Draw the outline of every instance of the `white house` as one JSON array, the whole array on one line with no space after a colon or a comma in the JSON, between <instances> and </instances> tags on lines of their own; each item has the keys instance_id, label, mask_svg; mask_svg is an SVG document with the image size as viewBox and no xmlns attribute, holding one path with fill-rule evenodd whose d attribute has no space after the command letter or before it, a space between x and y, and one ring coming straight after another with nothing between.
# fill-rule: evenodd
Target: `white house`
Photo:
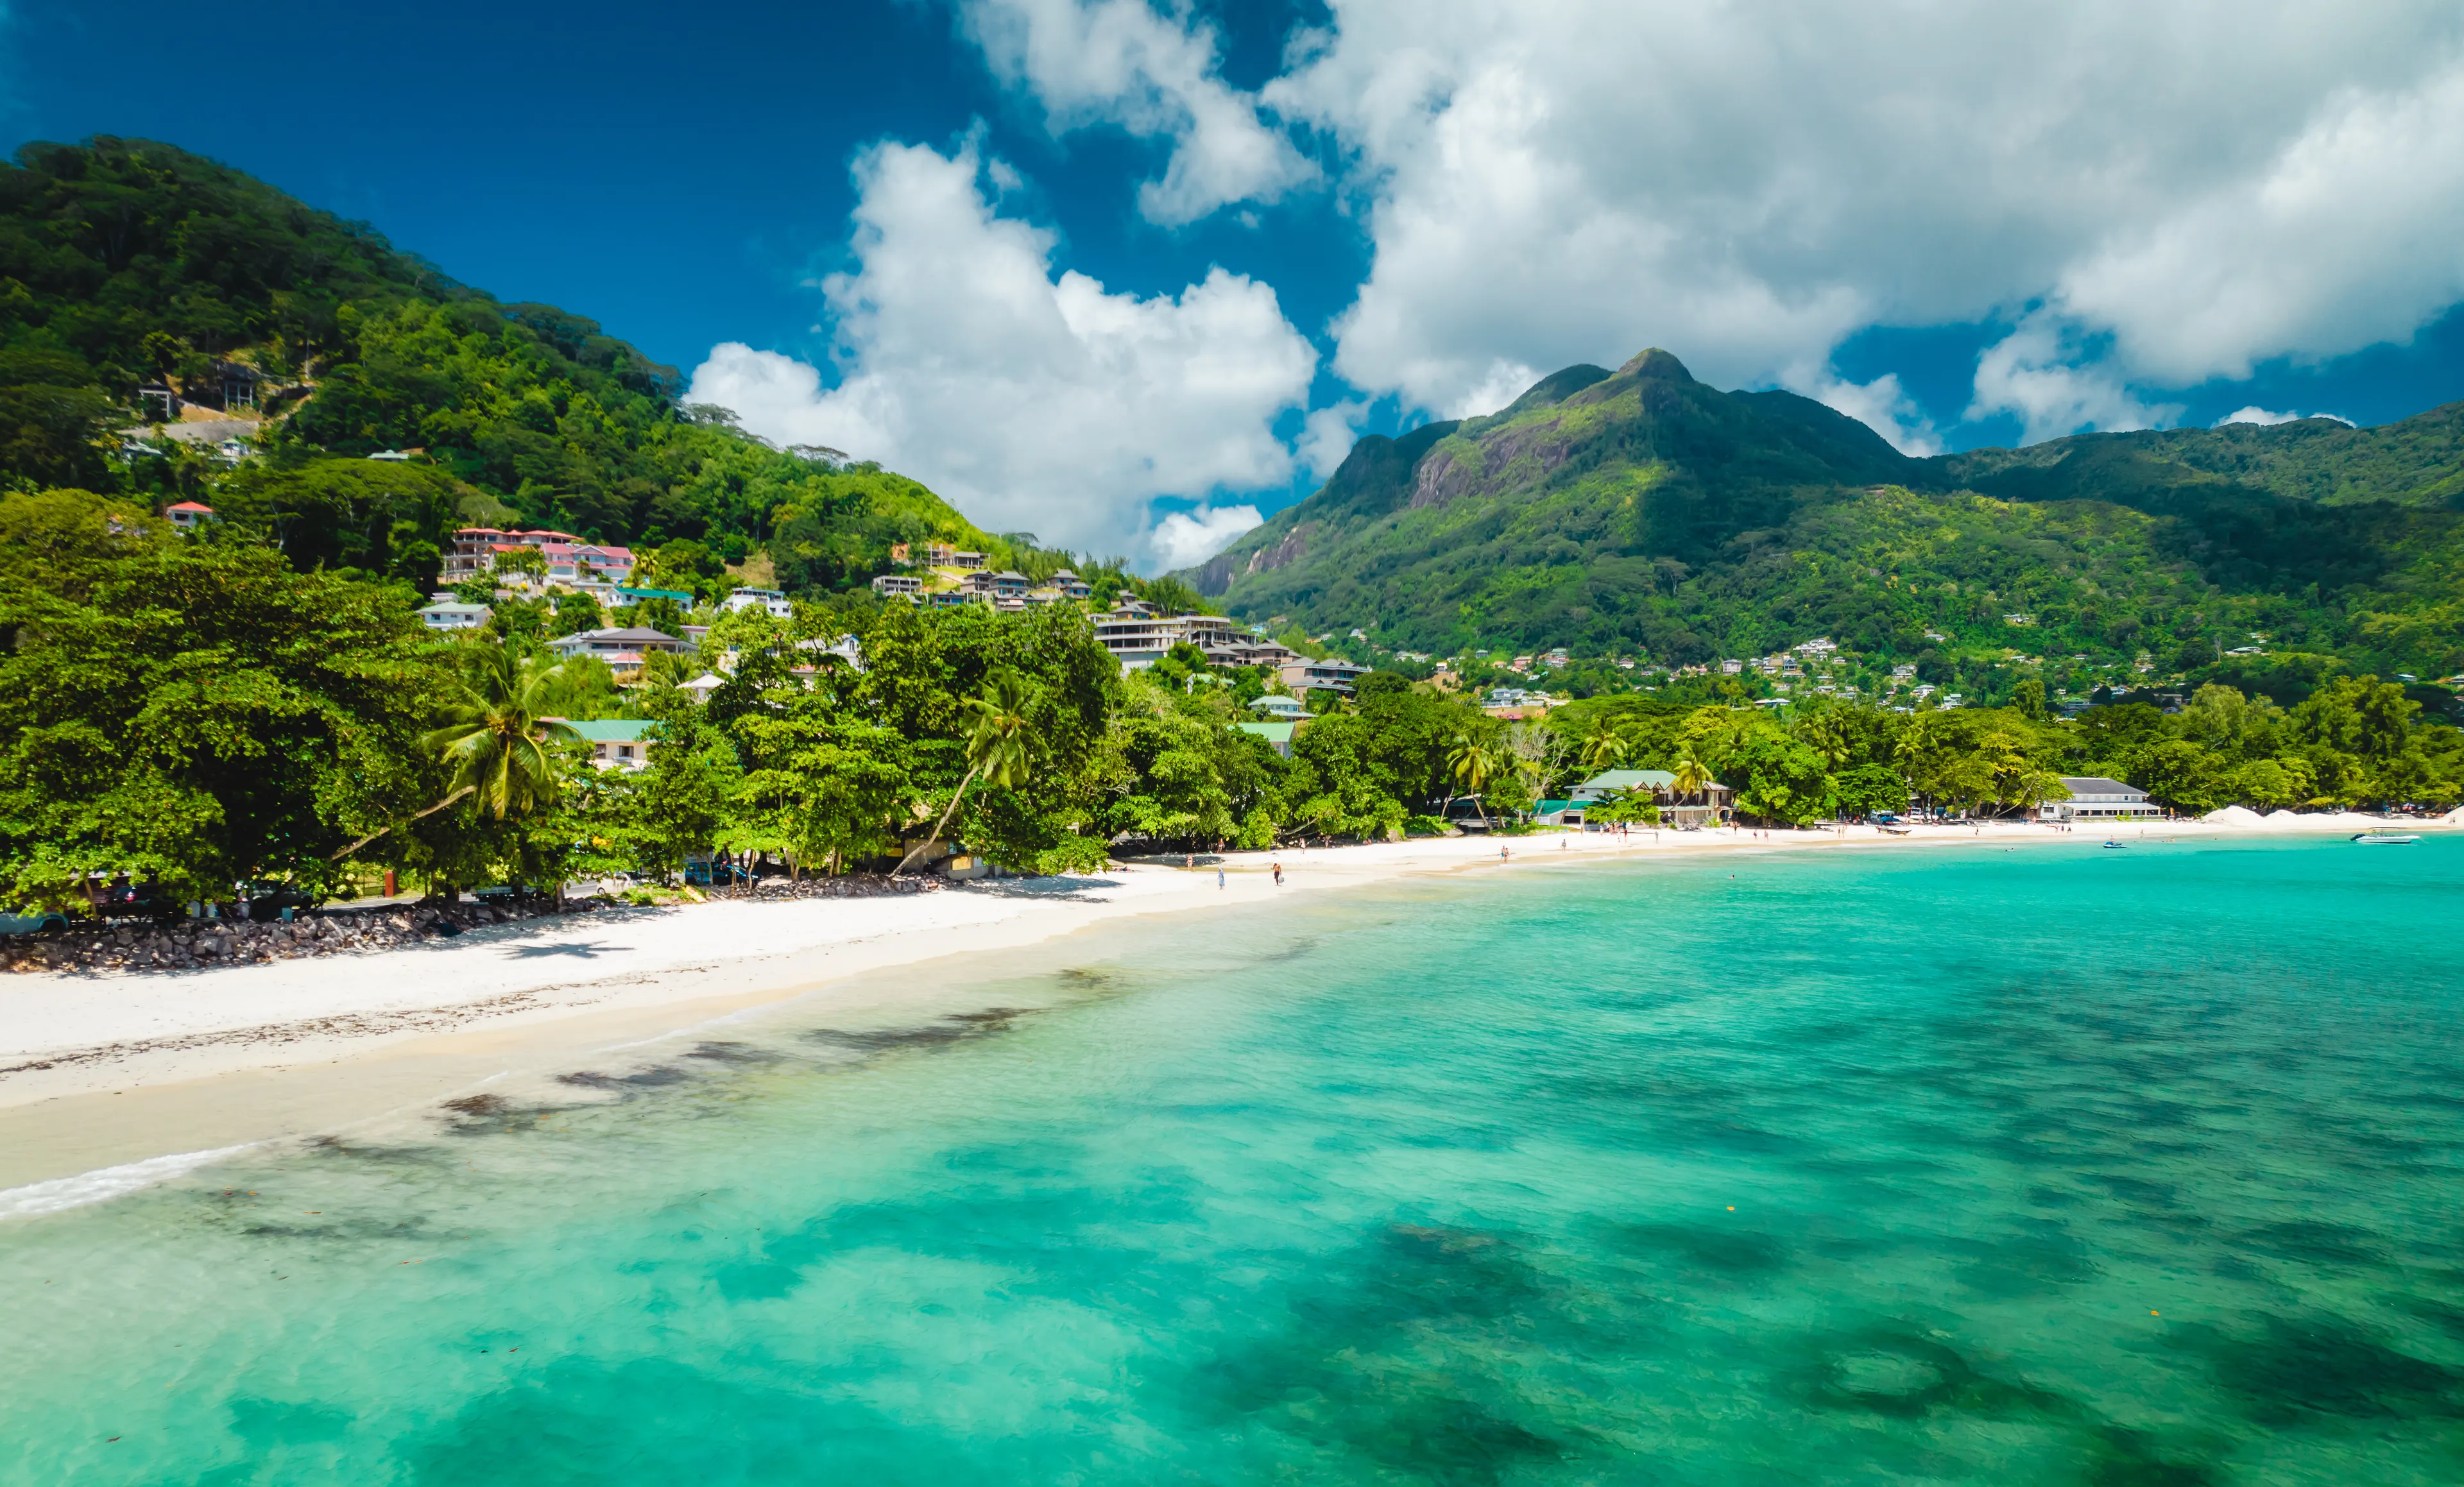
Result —
<instances>
[{"instance_id":1,"label":"white house","mask_svg":"<svg viewBox=\"0 0 2464 1487\"><path fill-rule=\"evenodd\" d=\"M773 589L740 587L733 590L723 603L729 612L738 612L760 607L775 618L784 620L793 618L792 605L783 593Z\"/></svg>"},{"instance_id":2,"label":"white house","mask_svg":"<svg viewBox=\"0 0 2464 1487\"><path fill-rule=\"evenodd\" d=\"M489 605L459 602L448 599L438 601L417 611L425 625L432 630L447 631L477 628L487 623L493 615Z\"/></svg>"},{"instance_id":3,"label":"white house","mask_svg":"<svg viewBox=\"0 0 2464 1487\"><path fill-rule=\"evenodd\" d=\"M2039 820L2069 822L2079 820L2101 822L2123 820L2146 820L2162 819L2163 810L2149 801L2146 793L2123 782L2101 776L2063 776L2060 783L2070 792L2071 799L2040 803L2037 813Z\"/></svg>"},{"instance_id":4,"label":"white house","mask_svg":"<svg viewBox=\"0 0 2464 1487\"><path fill-rule=\"evenodd\" d=\"M647 766L648 742L645 735L654 724L647 720L593 720L567 723L569 728L592 748L592 764L599 769L641 770Z\"/></svg>"}]
</instances>

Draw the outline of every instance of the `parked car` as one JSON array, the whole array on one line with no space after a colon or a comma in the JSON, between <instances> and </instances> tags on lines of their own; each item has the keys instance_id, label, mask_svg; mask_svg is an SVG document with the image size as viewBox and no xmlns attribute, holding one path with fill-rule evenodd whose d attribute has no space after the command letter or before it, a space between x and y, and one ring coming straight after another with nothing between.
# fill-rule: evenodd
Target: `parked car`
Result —
<instances>
[{"instance_id":1,"label":"parked car","mask_svg":"<svg viewBox=\"0 0 2464 1487\"><path fill-rule=\"evenodd\" d=\"M20 911L0 913L0 936L41 936L58 933L66 929L68 922L65 916L57 911L30 908Z\"/></svg>"}]
</instances>

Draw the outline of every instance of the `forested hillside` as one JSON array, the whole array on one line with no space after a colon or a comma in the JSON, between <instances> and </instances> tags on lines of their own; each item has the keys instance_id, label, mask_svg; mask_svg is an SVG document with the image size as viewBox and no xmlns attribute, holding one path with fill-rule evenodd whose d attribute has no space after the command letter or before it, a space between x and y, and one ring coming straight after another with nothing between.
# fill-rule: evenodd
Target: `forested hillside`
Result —
<instances>
[{"instance_id":1,"label":"forested hillside","mask_svg":"<svg viewBox=\"0 0 2464 1487\"><path fill-rule=\"evenodd\" d=\"M1726 393L1697 383L1670 354L1651 350L1617 370L1569 367L1493 416L1362 440L1326 487L1189 576L1235 615L1340 635L1358 626L1368 648L1447 654L1548 649L1676 665L1751 655L1823 636L1880 662L1923 663L1943 680L2007 689L2022 674L1979 675L2015 653L2060 682L2074 656L2110 675L2231 679L2303 692L2330 668L2438 677L2464 667L2464 404L2376 429L2325 421L2067 438L2030 448L1916 460L1901 455L1861 425L1788 392Z\"/></svg>"},{"instance_id":2,"label":"forested hillside","mask_svg":"<svg viewBox=\"0 0 2464 1487\"><path fill-rule=\"evenodd\" d=\"M243 174L163 143L99 138L83 145L29 144L0 175L0 478L21 488L72 487L159 501L192 496L274 535L297 563L429 582L450 526L468 521L548 526L654 551L677 543L668 566L716 571L768 544L781 577L803 588L846 587L886 565L891 541L936 536L981 547L987 536L918 483L821 449L776 449L736 429L722 410L679 408L680 377L582 317L546 305L503 303L393 248L370 229L312 208ZM112 432L164 413L140 396L142 386L165 386L192 406L252 420L253 449L237 467L172 438L114 442ZM388 448L416 452L404 464L364 459Z\"/></svg>"}]
</instances>

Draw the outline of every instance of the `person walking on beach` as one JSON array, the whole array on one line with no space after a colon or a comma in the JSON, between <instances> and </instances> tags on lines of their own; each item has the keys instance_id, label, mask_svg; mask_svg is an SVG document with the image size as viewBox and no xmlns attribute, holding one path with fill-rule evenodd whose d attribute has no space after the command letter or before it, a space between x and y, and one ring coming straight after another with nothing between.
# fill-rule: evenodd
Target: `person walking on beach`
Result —
<instances>
[{"instance_id":1,"label":"person walking on beach","mask_svg":"<svg viewBox=\"0 0 2464 1487\"><path fill-rule=\"evenodd\" d=\"M1280 887L1283 881L1280 861L1271 864L1274 886Z\"/></svg>"},{"instance_id":2,"label":"person walking on beach","mask_svg":"<svg viewBox=\"0 0 2464 1487\"><path fill-rule=\"evenodd\" d=\"M1218 870L1218 884L1220 891L1225 888L1225 872L1223 867L1219 862Z\"/></svg>"}]
</instances>

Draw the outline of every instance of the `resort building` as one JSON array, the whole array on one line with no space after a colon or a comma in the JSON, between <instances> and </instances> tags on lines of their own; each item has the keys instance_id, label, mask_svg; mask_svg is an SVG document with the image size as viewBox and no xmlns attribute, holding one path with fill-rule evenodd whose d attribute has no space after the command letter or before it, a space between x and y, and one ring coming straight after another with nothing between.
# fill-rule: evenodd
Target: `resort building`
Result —
<instances>
[{"instance_id":1,"label":"resort building","mask_svg":"<svg viewBox=\"0 0 2464 1487\"><path fill-rule=\"evenodd\" d=\"M1305 705L1299 698L1281 694L1266 694L1259 697L1250 704L1251 711L1265 714L1271 719L1287 721L1303 720L1309 715Z\"/></svg>"},{"instance_id":2,"label":"resort building","mask_svg":"<svg viewBox=\"0 0 2464 1487\"><path fill-rule=\"evenodd\" d=\"M165 507L165 515L176 529L185 532L194 531L203 524L216 519L213 508L197 502L184 501Z\"/></svg>"},{"instance_id":3,"label":"resort building","mask_svg":"<svg viewBox=\"0 0 2464 1487\"><path fill-rule=\"evenodd\" d=\"M630 548L591 543L572 534L541 529L509 531L485 528L468 528L455 531L443 565L444 582L453 583L493 571L501 555L526 547L538 549L545 560L547 579L580 584L598 583L621 585L628 580L635 565Z\"/></svg>"},{"instance_id":4,"label":"resort building","mask_svg":"<svg viewBox=\"0 0 2464 1487\"><path fill-rule=\"evenodd\" d=\"M1338 658L1316 660L1296 658L1279 667L1279 674L1285 687L1295 693L1310 689L1330 689L1348 696L1352 694L1354 682L1374 668Z\"/></svg>"},{"instance_id":5,"label":"resort building","mask_svg":"<svg viewBox=\"0 0 2464 1487\"><path fill-rule=\"evenodd\" d=\"M1633 792L1647 791L1660 806L1663 822L1681 827L1696 827L1732 820L1733 790L1714 780L1681 798L1676 792L1676 777L1671 772L1653 770L1610 770L1599 774L1573 788L1568 805L1576 808Z\"/></svg>"},{"instance_id":6,"label":"resort building","mask_svg":"<svg viewBox=\"0 0 2464 1487\"><path fill-rule=\"evenodd\" d=\"M645 733L654 725L647 720L591 720L567 723L577 735L592 747L592 765L600 770L616 769L637 772L647 766L648 744Z\"/></svg>"},{"instance_id":7,"label":"resort building","mask_svg":"<svg viewBox=\"0 0 2464 1487\"><path fill-rule=\"evenodd\" d=\"M898 597L913 601L923 593L923 579L911 575L881 575L870 579L871 589L882 598Z\"/></svg>"},{"instance_id":8,"label":"resort building","mask_svg":"<svg viewBox=\"0 0 2464 1487\"><path fill-rule=\"evenodd\" d=\"M1086 601L1091 595L1091 586L1072 571L1065 568L1054 574L1050 582L1063 598L1079 601Z\"/></svg>"},{"instance_id":9,"label":"resort building","mask_svg":"<svg viewBox=\"0 0 2464 1487\"><path fill-rule=\"evenodd\" d=\"M2163 819L2163 810L2149 801L2146 793L2123 782L2101 776L2062 776L2061 783L2072 798L2039 804L2037 820L2066 823L2077 820L2102 822L2123 820L2150 820Z\"/></svg>"},{"instance_id":10,"label":"resort building","mask_svg":"<svg viewBox=\"0 0 2464 1487\"><path fill-rule=\"evenodd\" d=\"M1199 614L1167 617L1142 601L1127 600L1114 609L1094 618L1096 641L1119 661L1125 671L1150 667L1178 644L1191 644L1207 652L1212 662L1215 651L1235 652L1241 640L1231 621L1223 617Z\"/></svg>"},{"instance_id":11,"label":"resort building","mask_svg":"<svg viewBox=\"0 0 2464 1487\"><path fill-rule=\"evenodd\" d=\"M783 620L794 618L792 605L783 593L774 589L741 587L733 589L723 604L730 613L758 608L763 609L773 617Z\"/></svg>"}]
</instances>

